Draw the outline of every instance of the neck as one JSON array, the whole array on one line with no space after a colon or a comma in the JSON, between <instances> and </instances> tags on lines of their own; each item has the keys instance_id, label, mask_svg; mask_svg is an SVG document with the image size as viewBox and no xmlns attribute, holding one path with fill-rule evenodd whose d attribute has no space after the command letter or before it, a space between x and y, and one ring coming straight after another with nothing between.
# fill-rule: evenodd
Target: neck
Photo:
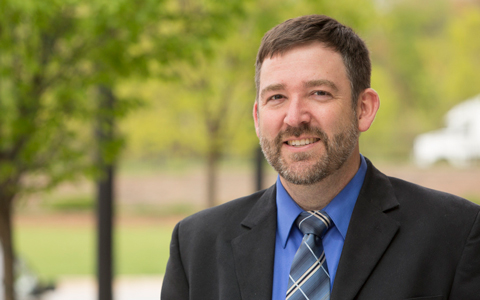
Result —
<instances>
[{"instance_id":1,"label":"neck","mask_svg":"<svg viewBox=\"0 0 480 300\"><path fill-rule=\"evenodd\" d=\"M341 167L341 168L319 182L311 185L299 185L289 182L282 177L280 179L284 187L292 198L300 207L306 211L313 210L320 210L326 207L333 199L350 181L354 177L360 166L360 156L358 150L353 152Z\"/></svg>"}]
</instances>

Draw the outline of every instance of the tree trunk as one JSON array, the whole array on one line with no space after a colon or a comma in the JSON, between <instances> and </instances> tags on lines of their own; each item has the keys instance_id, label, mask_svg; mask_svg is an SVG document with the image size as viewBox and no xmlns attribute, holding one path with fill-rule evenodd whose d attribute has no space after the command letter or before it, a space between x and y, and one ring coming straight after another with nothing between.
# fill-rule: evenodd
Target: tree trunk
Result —
<instances>
[{"instance_id":1,"label":"tree trunk","mask_svg":"<svg viewBox=\"0 0 480 300\"><path fill-rule=\"evenodd\" d=\"M3 294L5 300L15 300L14 287L14 254L12 232L12 197L0 196L0 246L2 247L3 257L4 258L0 257L3 261L4 270L3 271L4 275L2 283L4 287L4 296Z\"/></svg>"},{"instance_id":2,"label":"tree trunk","mask_svg":"<svg viewBox=\"0 0 480 300\"><path fill-rule=\"evenodd\" d=\"M255 158L255 191L259 191L263 189L264 175L264 161L265 159L261 148L260 145L255 148L255 154L254 152Z\"/></svg>"},{"instance_id":3,"label":"tree trunk","mask_svg":"<svg viewBox=\"0 0 480 300\"><path fill-rule=\"evenodd\" d=\"M97 183L97 222L98 226L97 239L97 268L98 300L113 300L113 292L112 288L114 272L113 247L113 235L114 185L114 162L106 159L108 144L113 142L115 138L115 118L114 114L107 114L104 112L112 112L115 106L116 100L111 88L107 86L102 85L98 87L99 95L99 111L97 123L96 134L98 149L98 154L97 163L101 170L102 176Z\"/></svg>"},{"instance_id":4,"label":"tree trunk","mask_svg":"<svg viewBox=\"0 0 480 300\"><path fill-rule=\"evenodd\" d=\"M97 237L97 269L98 291L98 299L105 300L113 300L113 293L112 286L114 274L113 235L114 226L113 222L114 216L114 197L113 193L114 187L114 169L112 165L106 165L102 171L106 173L105 178L101 178L97 183L97 224L98 228Z\"/></svg>"},{"instance_id":5,"label":"tree trunk","mask_svg":"<svg viewBox=\"0 0 480 300\"><path fill-rule=\"evenodd\" d=\"M216 205L217 181L217 168L219 156L218 152L214 149L209 149L207 156L207 203L208 207L212 207Z\"/></svg>"}]
</instances>

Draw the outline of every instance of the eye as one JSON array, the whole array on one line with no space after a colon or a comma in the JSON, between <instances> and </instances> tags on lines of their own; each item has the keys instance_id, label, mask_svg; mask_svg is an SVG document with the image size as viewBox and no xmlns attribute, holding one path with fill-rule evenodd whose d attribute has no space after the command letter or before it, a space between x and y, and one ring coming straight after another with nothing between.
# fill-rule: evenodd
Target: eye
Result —
<instances>
[{"instance_id":1,"label":"eye","mask_svg":"<svg viewBox=\"0 0 480 300\"><path fill-rule=\"evenodd\" d=\"M284 98L284 96L280 94L275 94L277 95L274 95L268 98L267 101L276 100L280 100Z\"/></svg>"},{"instance_id":2,"label":"eye","mask_svg":"<svg viewBox=\"0 0 480 300\"><path fill-rule=\"evenodd\" d=\"M331 94L325 91L319 90L321 91L314 91L313 94L317 96L330 96Z\"/></svg>"},{"instance_id":3,"label":"eye","mask_svg":"<svg viewBox=\"0 0 480 300\"><path fill-rule=\"evenodd\" d=\"M324 90L314 90L316 91L312 91L311 96L313 100L320 101L327 101L333 99L333 97L331 93Z\"/></svg>"}]
</instances>

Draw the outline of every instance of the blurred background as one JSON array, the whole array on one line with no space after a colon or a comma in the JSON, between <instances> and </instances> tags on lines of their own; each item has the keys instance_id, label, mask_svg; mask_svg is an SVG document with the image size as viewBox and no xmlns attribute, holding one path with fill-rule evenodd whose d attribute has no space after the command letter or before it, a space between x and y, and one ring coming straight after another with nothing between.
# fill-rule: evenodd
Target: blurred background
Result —
<instances>
[{"instance_id":1,"label":"blurred background","mask_svg":"<svg viewBox=\"0 0 480 300\"><path fill-rule=\"evenodd\" d=\"M384 173L455 194L480 204L480 116L480 0L339 0L335 1L291 0L232 0L228 1L206 0L0 0L0 242L5 260L0 269L9 264L10 248L14 250L18 299L97 299L97 219L99 182L113 182L113 262L115 299L158 299L169 251L170 234L177 221L201 209L252 193L258 188L256 168L258 145L251 114L255 94L254 77L255 56L263 33L286 19L306 14L326 14L353 28L366 42L371 52L373 67L372 86L381 96L381 108L373 125L360 139L361 151ZM276 173L265 164L262 186L266 188L275 182Z\"/></svg>"}]
</instances>

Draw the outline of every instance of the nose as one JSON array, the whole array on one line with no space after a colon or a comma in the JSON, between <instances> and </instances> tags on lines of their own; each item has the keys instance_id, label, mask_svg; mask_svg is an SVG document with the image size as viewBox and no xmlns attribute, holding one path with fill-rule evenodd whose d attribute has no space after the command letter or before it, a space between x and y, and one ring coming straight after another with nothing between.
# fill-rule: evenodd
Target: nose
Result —
<instances>
[{"instance_id":1,"label":"nose","mask_svg":"<svg viewBox=\"0 0 480 300\"><path fill-rule=\"evenodd\" d=\"M289 101L286 114L285 116L284 123L293 127L299 127L303 123L309 123L311 120L311 116L307 108L306 103L299 98L294 98Z\"/></svg>"}]
</instances>

